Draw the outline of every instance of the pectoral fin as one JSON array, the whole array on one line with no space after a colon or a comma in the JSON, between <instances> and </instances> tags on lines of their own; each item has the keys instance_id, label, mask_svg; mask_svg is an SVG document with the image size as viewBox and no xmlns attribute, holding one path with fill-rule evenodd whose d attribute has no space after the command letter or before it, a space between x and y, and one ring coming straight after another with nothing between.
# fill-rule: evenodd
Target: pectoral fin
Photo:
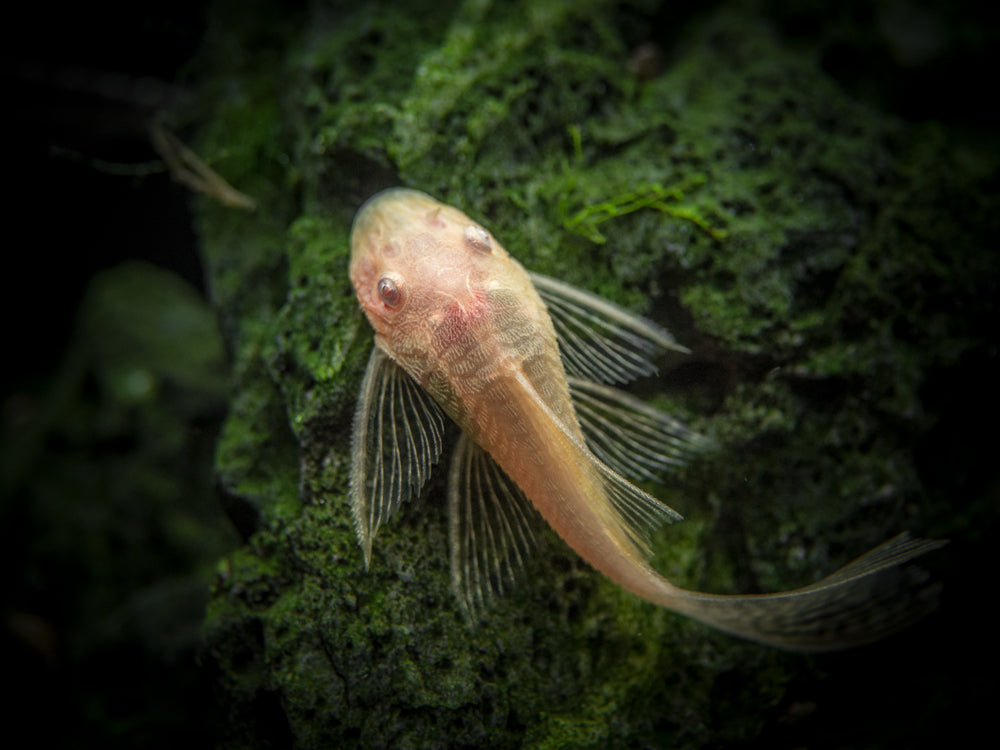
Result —
<instances>
[{"instance_id":1,"label":"pectoral fin","mask_svg":"<svg viewBox=\"0 0 1000 750\"><path fill-rule=\"evenodd\" d=\"M452 583L454 590L465 610L472 615L480 610L495 596L500 595L515 582L516 575L537 545L533 529L537 513L518 487L510 480L490 456L463 433L457 444L452 458L448 488Z\"/></svg>"},{"instance_id":2,"label":"pectoral fin","mask_svg":"<svg viewBox=\"0 0 1000 750\"><path fill-rule=\"evenodd\" d=\"M350 495L355 525L367 566L370 561L372 541L380 525L390 518L401 502L420 489L426 481L441 452L445 415L428 394L398 365L376 345L371 355L362 384L353 426Z\"/></svg>"},{"instance_id":3,"label":"pectoral fin","mask_svg":"<svg viewBox=\"0 0 1000 750\"><path fill-rule=\"evenodd\" d=\"M634 315L598 296L543 275L529 272L532 283L546 305L556 331L561 354L567 374L598 382L624 384L640 376L655 374L656 368L650 359L665 350L684 352L689 351L676 343L669 332L644 319Z\"/></svg>"}]
</instances>

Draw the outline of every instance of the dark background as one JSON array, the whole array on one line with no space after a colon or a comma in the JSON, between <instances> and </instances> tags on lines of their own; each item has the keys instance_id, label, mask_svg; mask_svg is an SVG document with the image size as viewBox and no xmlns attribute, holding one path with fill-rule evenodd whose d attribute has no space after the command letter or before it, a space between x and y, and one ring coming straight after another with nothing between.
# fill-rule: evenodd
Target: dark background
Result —
<instances>
[{"instance_id":1,"label":"dark background","mask_svg":"<svg viewBox=\"0 0 1000 750\"><path fill-rule=\"evenodd\" d=\"M188 193L168 177L149 142L146 127L154 113L184 100L195 83L188 62L196 54L206 29L206 5L188 1L98 8L89 5L20 7L5 17L2 74L8 102L3 121L7 198L2 307L6 341L0 400L8 440L16 435L17 405L24 393L42 393L65 357L86 285L93 275L126 259L140 258L173 270L200 290L204 287ZM45 555L15 525L21 515L8 505L23 496L14 491L2 500L4 593L2 601L4 683L26 699L13 705L26 725L81 746L130 745L129 719L133 719L145 746L172 745L182 737L198 745L215 746L222 725L212 689L213 675L196 667L196 649L167 662L122 643L101 653L106 662L80 661L45 647L59 607L46 583L24 577L24 556ZM764 3L758 3L790 45L821 44L825 69L849 91L877 107L914 123L932 120L944 124L953 139L995 146L996 54L1000 13L986 3ZM992 611L997 568L993 550L982 548L966 559L979 563L971 569L945 572L948 612L896 647L896 658L923 660L928 680L910 695L889 696L892 717L874 715L870 703L884 700L877 672L866 673L864 651L843 656L858 668L851 683L828 682L819 689L840 696L845 721L868 722L876 735L879 722L907 715L907 701L941 679L963 705L954 722L927 742L951 738L957 747L978 721L989 722L996 691L997 660ZM996 344L935 385L938 409L980 444L974 456L987 456L995 438L996 403L973 402L962 395L989 393L998 373ZM877 8L898 12L910 19L911 43L888 40L878 29ZM967 486L980 489L996 479L993 465L966 461ZM41 619L34 637L11 625L11 615L27 612ZM946 652L967 659L967 670L942 663L943 646L965 641L970 646ZM134 719L144 701L160 701L165 708L163 719ZM132 694L132 702L94 700L100 692ZM691 11L678 6L661 15L663 23ZM816 744L836 748L836 731ZM782 745L782 737L769 737L760 746ZM94 706L119 706L116 714Z\"/></svg>"},{"instance_id":2,"label":"dark background","mask_svg":"<svg viewBox=\"0 0 1000 750\"><path fill-rule=\"evenodd\" d=\"M10 233L5 256L3 315L8 324L8 350L17 354L3 371L3 392L43 375L57 363L70 335L74 314L90 276L126 258L142 258L175 270L195 285L203 284L186 192L171 181L150 144L146 127L154 113L189 96L184 66L198 49L205 27L206 3L183 0L170 3L95 6L91 4L20 5L5 20L3 78L8 106L4 108L3 141L7 157L7 211Z\"/></svg>"}]
</instances>

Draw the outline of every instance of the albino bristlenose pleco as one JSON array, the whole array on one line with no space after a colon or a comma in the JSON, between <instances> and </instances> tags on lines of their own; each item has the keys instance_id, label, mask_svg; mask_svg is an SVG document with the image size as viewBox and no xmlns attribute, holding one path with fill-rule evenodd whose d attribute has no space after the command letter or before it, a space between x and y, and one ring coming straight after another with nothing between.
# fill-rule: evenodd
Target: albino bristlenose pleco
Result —
<instances>
[{"instance_id":1,"label":"albino bristlenose pleco","mask_svg":"<svg viewBox=\"0 0 1000 750\"><path fill-rule=\"evenodd\" d=\"M665 330L599 297L543 275L527 272L486 229L458 210L417 191L397 188L376 194L357 213L351 235L350 277L363 310L375 331L375 344L361 388L354 426L351 489L352 510L366 565L370 563L374 535L404 500L423 486L442 451L446 415L462 430L451 458L448 490L451 568L455 594L466 611L475 612L514 581L515 572L534 548L535 511L589 564L631 593L732 634L796 651L835 649L873 641L913 622L935 607L938 587L908 561L945 543L897 536L818 582L795 590L759 595L716 595L680 589L655 571L647 561L649 532L680 515L629 481L660 475L705 449L711 443L666 414L611 386L656 372L652 359L664 350L684 351Z\"/></svg>"}]
</instances>

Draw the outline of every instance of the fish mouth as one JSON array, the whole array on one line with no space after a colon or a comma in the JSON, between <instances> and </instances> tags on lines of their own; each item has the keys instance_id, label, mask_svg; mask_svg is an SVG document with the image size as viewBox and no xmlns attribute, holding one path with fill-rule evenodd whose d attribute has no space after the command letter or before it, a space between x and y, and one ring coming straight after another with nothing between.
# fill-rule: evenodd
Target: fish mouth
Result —
<instances>
[{"instance_id":1,"label":"fish mouth","mask_svg":"<svg viewBox=\"0 0 1000 750\"><path fill-rule=\"evenodd\" d=\"M405 200L414 198L418 198L430 202L434 202L432 198L427 194L417 190L400 186L396 186L382 190L374 194L366 200L358 210L358 217L362 216L368 209L372 208L381 202L391 202L394 200Z\"/></svg>"},{"instance_id":2,"label":"fish mouth","mask_svg":"<svg viewBox=\"0 0 1000 750\"><path fill-rule=\"evenodd\" d=\"M416 192L404 188L396 187L380 191L366 200L358 210L353 220L350 235L350 253L349 274L357 289L363 267L373 273L371 260L378 246L386 237L391 236L395 213L393 205L407 199L409 193Z\"/></svg>"},{"instance_id":3,"label":"fish mouth","mask_svg":"<svg viewBox=\"0 0 1000 750\"><path fill-rule=\"evenodd\" d=\"M379 302L374 291L378 277L384 270L384 260L399 253L398 236L405 237L411 230L416 218L436 209L440 204L429 196L419 191L401 187L393 187L376 193L364 202L353 220L350 236L350 247L349 276L361 306L376 329L381 329L376 320L387 325Z\"/></svg>"},{"instance_id":4,"label":"fish mouth","mask_svg":"<svg viewBox=\"0 0 1000 750\"><path fill-rule=\"evenodd\" d=\"M378 253L382 245L393 245L399 237L404 237L421 228L433 230L445 228L455 221L449 213L447 207L423 192L403 187L395 187L378 192L367 200L358 211L353 221L350 236L352 268L361 262L363 257L371 253Z\"/></svg>"}]
</instances>

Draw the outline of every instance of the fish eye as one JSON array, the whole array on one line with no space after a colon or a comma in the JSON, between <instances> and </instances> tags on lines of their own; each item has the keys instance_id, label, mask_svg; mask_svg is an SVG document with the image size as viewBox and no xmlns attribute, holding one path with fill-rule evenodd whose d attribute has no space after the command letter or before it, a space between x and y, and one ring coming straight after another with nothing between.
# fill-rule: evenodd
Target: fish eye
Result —
<instances>
[{"instance_id":1,"label":"fish eye","mask_svg":"<svg viewBox=\"0 0 1000 750\"><path fill-rule=\"evenodd\" d=\"M483 252L491 252L490 235L482 228L473 224L468 224L464 230L464 238L467 244L474 248Z\"/></svg>"},{"instance_id":2,"label":"fish eye","mask_svg":"<svg viewBox=\"0 0 1000 750\"><path fill-rule=\"evenodd\" d=\"M402 293L397 282L391 278L387 277L381 277L377 284L378 295L387 306L392 307L397 307L402 300Z\"/></svg>"}]
</instances>

